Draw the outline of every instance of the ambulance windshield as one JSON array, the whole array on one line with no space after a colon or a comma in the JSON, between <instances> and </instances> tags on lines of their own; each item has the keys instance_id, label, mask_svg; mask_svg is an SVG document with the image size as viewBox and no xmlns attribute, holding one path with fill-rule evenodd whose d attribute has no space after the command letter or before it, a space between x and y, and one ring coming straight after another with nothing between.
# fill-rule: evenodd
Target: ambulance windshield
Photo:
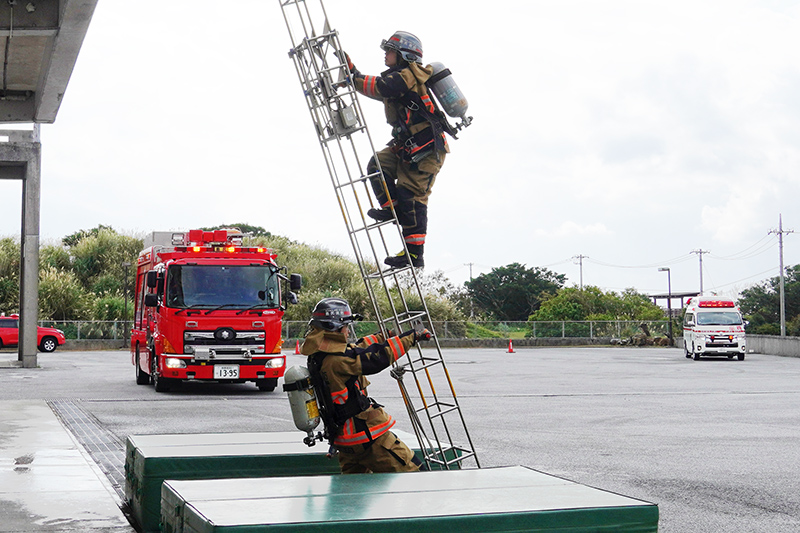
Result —
<instances>
[{"instance_id":1,"label":"ambulance windshield","mask_svg":"<svg viewBox=\"0 0 800 533\"><path fill-rule=\"evenodd\" d=\"M706 311L697 313L697 325L742 325L742 318L740 314L734 311Z\"/></svg>"},{"instance_id":2,"label":"ambulance windshield","mask_svg":"<svg viewBox=\"0 0 800 533\"><path fill-rule=\"evenodd\" d=\"M166 306L176 308L211 308L223 306L229 309L264 308L278 308L280 298L277 269L268 265L171 265L168 270L166 288Z\"/></svg>"}]
</instances>

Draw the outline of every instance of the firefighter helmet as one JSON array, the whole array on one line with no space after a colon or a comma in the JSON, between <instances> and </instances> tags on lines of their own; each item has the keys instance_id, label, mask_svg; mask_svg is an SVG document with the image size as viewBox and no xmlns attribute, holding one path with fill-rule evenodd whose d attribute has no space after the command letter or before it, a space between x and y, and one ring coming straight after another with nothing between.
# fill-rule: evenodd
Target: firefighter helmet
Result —
<instances>
[{"instance_id":1,"label":"firefighter helmet","mask_svg":"<svg viewBox=\"0 0 800 533\"><path fill-rule=\"evenodd\" d=\"M362 318L360 315L352 313L351 309L347 301L341 298L329 297L319 301L312 312L312 317L310 324L326 331L337 331L351 323Z\"/></svg>"},{"instance_id":2,"label":"firefighter helmet","mask_svg":"<svg viewBox=\"0 0 800 533\"><path fill-rule=\"evenodd\" d=\"M381 47L384 51L391 49L397 51L406 62L421 62L423 54L421 40L414 35L410 33L402 31L397 31L387 40L382 40Z\"/></svg>"}]
</instances>

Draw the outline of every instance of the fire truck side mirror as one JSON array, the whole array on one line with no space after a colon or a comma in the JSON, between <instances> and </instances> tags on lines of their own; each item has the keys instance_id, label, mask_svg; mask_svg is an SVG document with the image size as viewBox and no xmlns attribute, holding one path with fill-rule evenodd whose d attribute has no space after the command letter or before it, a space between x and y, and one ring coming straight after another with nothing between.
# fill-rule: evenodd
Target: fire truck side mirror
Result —
<instances>
[{"instance_id":1,"label":"fire truck side mirror","mask_svg":"<svg viewBox=\"0 0 800 533\"><path fill-rule=\"evenodd\" d=\"M290 291L299 291L302 286L302 275L294 273L290 275Z\"/></svg>"},{"instance_id":2,"label":"fire truck side mirror","mask_svg":"<svg viewBox=\"0 0 800 533\"><path fill-rule=\"evenodd\" d=\"M147 293L149 294L145 294L144 302L145 306L150 307L157 307L159 303L157 294L151 293Z\"/></svg>"},{"instance_id":3,"label":"fire truck side mirror","mask_svg":"<svg viewBox=\"0 0 800 533\"><path fill-rule=\"evenodd\" d=\"M146 283L148 288L156 288L158 279L158 274L156 270L152 270L147 272L146 279Z\"/></svg>"}]
</instances>

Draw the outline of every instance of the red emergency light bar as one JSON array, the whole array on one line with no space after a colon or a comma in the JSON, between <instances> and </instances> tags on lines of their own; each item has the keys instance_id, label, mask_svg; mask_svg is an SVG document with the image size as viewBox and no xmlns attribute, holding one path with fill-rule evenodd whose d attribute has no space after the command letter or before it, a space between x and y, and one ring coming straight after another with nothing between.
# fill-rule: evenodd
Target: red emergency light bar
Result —
<instances>
[{"instance_id":1,"label":"red emergency light bar","mask_svg":"<svg viewBox=\"0 0 800 533\"><path fill-rule=\"evenodd\" d=\"M192 246L179 246L175 248L175 251L180 252L192 252L196 253L211 252L219 252L223 251L231 253L237 252L242 253L263 253L270 252L270 249L263 247L247 247L225 246L199 246L196 245Z\"/></svg>"},{"instance_id":2,"label":"red emergency light bar","mask_svg":"<svg viewBox=\"0 0 800 533\"><path fill-rule=\"evenodd\" d=\"M732 301L720 300L702 300L698 302L698 307L715 308L732 308L736 306Z\"/></svg>"},{"instance_id":3,"label":"red emergency light bar","mask_svg":"<svg viewBox=\"0 0 800 533\"><path fill-rule=\"evenodd\" d=\"M207 244L214 243L221 244L228 243L229 239L229 232L225 230L206 231L202 230L190 230L188 233L188 242L194 244Z\"/></svg>"}]
</instances>

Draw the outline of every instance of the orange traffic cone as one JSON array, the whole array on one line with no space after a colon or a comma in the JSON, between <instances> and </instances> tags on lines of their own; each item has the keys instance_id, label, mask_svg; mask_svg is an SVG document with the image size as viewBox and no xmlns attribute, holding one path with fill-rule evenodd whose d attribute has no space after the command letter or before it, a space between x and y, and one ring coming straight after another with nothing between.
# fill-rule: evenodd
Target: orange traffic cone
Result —
<instances>
[{"instance_id":1,"label":"orange traffic cone","mask_svg":"<svg viewBox=\"0 0 800 533\"><path fill-rule=\"evenodd\" d=\"M513 348L513 344L511 339L509 339L508 348L507 354L508 353L515 353L514 349Z\"/></svg>"},{"instance_id":2,"label":"orange traffic cone","mask_svg":"<svg viewBox=\"0 0 800 533\"><path fill-rule=\"evenodd\" d=\"M295 355L297 355L301 354L299 340L295 342L297 343L296 344Z\"/></svg>"}]
</instances>

